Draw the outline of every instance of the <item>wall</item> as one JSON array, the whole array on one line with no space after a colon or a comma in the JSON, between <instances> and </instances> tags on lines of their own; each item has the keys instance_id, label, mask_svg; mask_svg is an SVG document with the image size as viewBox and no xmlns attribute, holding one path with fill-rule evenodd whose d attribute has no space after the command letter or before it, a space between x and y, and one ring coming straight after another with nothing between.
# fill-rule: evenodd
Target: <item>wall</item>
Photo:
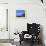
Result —
<instances>
[{"instance_id":1,"label":"wall","mask_svg":"<svg viewBox=\"0 0 46 46\"><path fill-rule=\"evenodd\" d=\"M34 22L39 23L43 26L43 30L44 40L46 43L46 35L45 37L46 31L46 22L45 9L45 3L44 5L39 1L41 0L34 0L36 1L32 0L31 1L29 0L9 0L9 12L8 10L9 14L8 13L9 17L8 19L9 21L8 26L9 24L9 29L8 29L10 33L11 31L10 36L12 36L11 38L13 38L13 33L17 30L20 32L23 30L26 30L27 28L26 29L27 23L28 22L29 23L33 23ZM26 17L22 18L18 18L14 17L16 16L16 9L24 9L26 13ZM8 2L8 0L7 1L5 0L1 0L0 2L4 1L2 2ZM45 1L44 0L44 2L45 2Z\"/></svg>"},{"instance_id":2,"label":"wall","mask_svg":"<svg viewBox=\"0 0 46 46\"><path fill-rule=\"evenodd\" d=\"M34 1L34 0L29 1L31 0L21 0L23 1L19 0L12 0L12 1L8 3L10 4L9 7L10 5L9 10L9 16L10 14L9 21L9 31L12 33L10 33L12 37L11 38L13 37L13 34L17 29L20 33L20 31L28 29L25 27L27 26L27 22L30 23L37 22L35 23L40 23L42 26L43 30L44 42L46 45L46 35L45 37L46 31L46 22L45 9L45 3L43 5L40 1L40 0L39 1L37 0ZM24 9L26 13L26 17L24 18L18 18L14 17L16 16L16 9ZM43 1L45 2L45 0Z\"/></svg>"},{"instance_id":3,"label":"wall","mask_svg":"<svg viewBox=\"0 0 46 46\"><path fill-rule=\"evenodd\" d=\"M0 0L0 3L8 3L8 0Z\"/></svg>"},{"instance_id":4,"label":"wall","mask_svg":"<svg viewBox=\"0 0 46 46\"><path fill-rule=\"evenodd\" d=\"M10 34L11 38L15 38L13 37L13 33L17 30L20 32L27 29L26 26L27 28L27 22L30 23L34 23L32 22L36 23L40 23L41 24L43 29L44 40L46 43L46 35L45 37L46 31L46 22L45 9L45 5L40 2L42 1L38 0L34 0L36 1L32 0L31 1L29 0L21 0L23 1L19 0L10 0L9 3L9 16L10 14L9 19L9 30L11 33ZM16 15L16 10L18 9L24 9L26 14L26 17L22 18L24 17L20 18L17 18Z\"/></svg>"}]
</instances>

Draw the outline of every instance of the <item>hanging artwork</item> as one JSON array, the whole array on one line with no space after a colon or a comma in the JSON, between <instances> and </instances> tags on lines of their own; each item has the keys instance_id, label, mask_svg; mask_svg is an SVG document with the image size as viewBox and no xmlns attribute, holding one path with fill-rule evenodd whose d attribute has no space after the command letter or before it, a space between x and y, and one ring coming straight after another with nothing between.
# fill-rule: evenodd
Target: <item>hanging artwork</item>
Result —
<instances>
[{"instance_id":1,"label":"hanging artwork","mask_svg":"<svg viewBox=\"0 0 46 46\"><path fill-rule=\"evenodd\" d=\"M16 17L25 17L25 10L16 10Z\"/></svg>"}]
</instances>

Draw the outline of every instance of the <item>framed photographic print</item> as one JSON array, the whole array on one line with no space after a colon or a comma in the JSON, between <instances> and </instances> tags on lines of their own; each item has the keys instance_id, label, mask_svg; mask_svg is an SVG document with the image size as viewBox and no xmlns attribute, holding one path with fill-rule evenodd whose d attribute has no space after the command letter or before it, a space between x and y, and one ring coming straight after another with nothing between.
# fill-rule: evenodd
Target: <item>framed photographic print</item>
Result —
<instances>
[{"instance_id":1,"label":"framed photographic print","mask_svg":"<svg viewBox=\"0 0 46 46\"><path fill-rule=\"evenodd\" d=\"M25 17L25 10L16 10L16 17Z\"/></svg>"}]
</instances>

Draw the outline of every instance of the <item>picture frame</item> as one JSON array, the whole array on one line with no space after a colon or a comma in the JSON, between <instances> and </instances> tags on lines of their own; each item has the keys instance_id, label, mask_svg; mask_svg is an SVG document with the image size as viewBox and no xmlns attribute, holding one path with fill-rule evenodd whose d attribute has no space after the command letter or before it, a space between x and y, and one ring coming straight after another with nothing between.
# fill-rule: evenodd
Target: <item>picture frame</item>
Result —
<instances>
[{"instance_id":1,"label":"picture frame","mask_svg":"<svg viewBox=\"0 0 46 46\"><path fill-rule=\"evenodd\" d=\"M25 10L16 10L16 17L25 17Z\"/></svg>"}]
</instances>

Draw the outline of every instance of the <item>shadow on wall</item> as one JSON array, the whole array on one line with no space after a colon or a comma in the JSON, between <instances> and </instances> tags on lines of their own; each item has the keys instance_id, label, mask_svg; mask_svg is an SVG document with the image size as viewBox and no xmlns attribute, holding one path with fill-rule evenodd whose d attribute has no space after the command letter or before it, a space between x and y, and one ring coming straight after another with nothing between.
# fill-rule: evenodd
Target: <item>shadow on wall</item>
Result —
<instances>
[{"instance_id":1,"label":"shadow on wall","mask_svg":"<svg viewBox=\"0 0 46 46\"><path fill-rule=\"evenodd\" d=\"M43 31L43 27L44 26L40 25L40 38L42 41L42 45L45 46L44 43Z\"/></svg>"}]
</instances>

